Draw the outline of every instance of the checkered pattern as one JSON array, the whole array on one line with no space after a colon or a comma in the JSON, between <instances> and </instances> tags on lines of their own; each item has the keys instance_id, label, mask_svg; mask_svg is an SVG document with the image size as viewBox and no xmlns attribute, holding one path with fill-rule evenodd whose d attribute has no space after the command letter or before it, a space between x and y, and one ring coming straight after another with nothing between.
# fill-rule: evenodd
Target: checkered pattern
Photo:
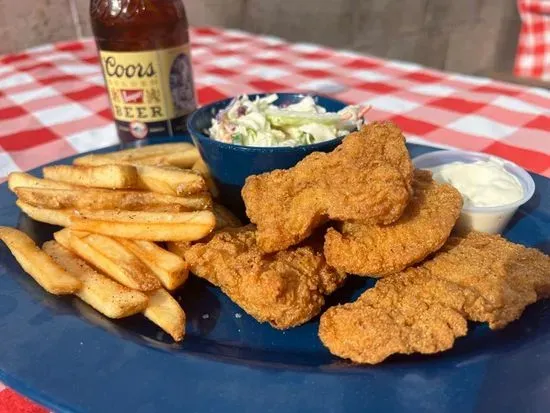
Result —
<instances>
[{"instance_id":1,"label":"checkered pattern","mask_svg":"<svg viewBox=\"0 0 550 413\"><path fill-rule=\"evenodd\" d=\"M470 150L487 152L510 159L532 171L550 176L550 91L496 82L490 79L438 72L414 64L378 59L347 51L337 51L310 44L290 44L273 37L262 37L238 31L196 27L192 30L193 60L199 102L204 103L244 93L290 91L298 90L328 94L347 102L373 106L368 115L370 120L391 119L401 127L410 141L445 147L458 147ZM20 168L24 170L70 155L116 143L116 136L94 45L90 39L77 42L55 44L0 58L0 176ZM2 410L2 403L15 395L5 390L0 393L0 413L19 410Z\"/></svg>"},{"instance_id":2,"label":"checkered pattern","mask_svg":"<svg viewBox=\"0 0 550 413\"><path fill-rule=\"evenodd\" d=\"M262 37L238 31L207 28L192 29L193 55L197 91L200 102L204 103L242 93L299 90L328 94L348 102L370 105L369 119L392 119L401 126L410 140L492 153L509 158L530 170L550 176L550 141L546 137L550 127L550 93L544 90L499 83L489 79L437 72L413 64L377 59L346 51L336 51L310 44L290 44L274 37ZM62 157L116 143L116 136L94 45L90 40L40 47L0 58L0 177L14 170L25 170Z\"/></svg>"},{"instance_id":3,"label":"checkered pattern","mask_svg":"<svg viewBox=\"0 0 550 413\"><path fill-rule=\"evenodd\" d=\"M518 8L521 16L522 24L518 46L515 65L515 73L517 76L538 78L544 80L550 81L550 0L518 0Z\"/></svg>"}]
</instances>

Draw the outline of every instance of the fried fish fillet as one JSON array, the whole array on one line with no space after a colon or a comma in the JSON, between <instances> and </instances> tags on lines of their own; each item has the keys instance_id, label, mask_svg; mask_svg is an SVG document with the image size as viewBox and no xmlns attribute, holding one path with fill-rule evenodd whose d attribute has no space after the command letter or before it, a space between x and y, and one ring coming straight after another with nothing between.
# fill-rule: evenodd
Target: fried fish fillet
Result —
<instances>
[{"instance_id":1,"label":"fried fish fillet","mask_svg":"<svg viewBox=\"0 0 550 413\"><path fill-rule=\"evenodd\" d=\"M331 293L343 283L345 275L334 270L327 265L322 254L313 246L305 245L273 254L265 254L257 247L255 230L252 225L239 228L227 228L216 233L205 243L196 243L185 254L185 258L194 274L207 280L217 286L248 313L262 323L266 321L276 328L284 329L303 324L318 314L324 303L324 296Z\"/></svg>"},{"instance_id":2,"label":"fried fish fillet","mask_svg":"<svg viewBox=\"0 0 550 413\"><path fill-rule=\"evenodd\" d=\"M416 170L414 175L413 188L414 194L401 217L395 223L388 225L364 224L348 222L343 224L341 233L334 229L329 229L325 238L324 252L328 263L339 270L359 275L379 277L398 272L422 260L443 246L458 218L462 207L462 198L460 193L450 185L438 184L433 180L429 171Z\"/></svg>"},{"instance_id":3,"label":"fried fish fillet","mask_svg":"<svg viewBox=\"0 0 550 413\"><path fill-rule=\"evenodd\" d=\"M314 229L328 220L350 220L387 224L395 221L400 217L410 198L413 168L402 133L398 127L388 122L372 122L359 131L351 134L344 139L342 144L330 153L314 153L306 157L294 167L287 170L277 170L248 178L242 192L248 217L257 227L258 246L265 252L280 251L297 244L309 236Z\"/></svg>"},{"instance_id":4,"label":"fried fish fillet","mask_svg":"<svg viewBox=\"0 0 550 413\"><path fill-rule=\"evenodd\" d=\"M471 232L463 238L450 238L441 251L432 259L419 266L383 279L373 288L368 290L355 302L333 307L326 311L321 318L319 330L320 339L333 354L356 362L373 364L381 362L392 354L434 353L450 349L457 337L467 335L467 320L489 323L490 329L498 329L519 318L526 306L550 295L550 257L537 250L512 243L497 235L493 235Z\"/></svg>"}]
</instances>

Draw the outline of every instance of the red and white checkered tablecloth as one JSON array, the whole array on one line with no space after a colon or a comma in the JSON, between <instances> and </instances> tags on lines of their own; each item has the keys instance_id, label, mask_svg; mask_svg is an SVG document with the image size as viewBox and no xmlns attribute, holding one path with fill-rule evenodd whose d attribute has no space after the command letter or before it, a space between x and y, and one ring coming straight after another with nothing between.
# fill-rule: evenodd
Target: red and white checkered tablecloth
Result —
<instances>
[{"instance_id":1,"label":"red and white checkered tablecloth","mask_svg":"<svg viewBox=\"0 0 550 413\"><path fill-rule=\"evenodd\" d=\"M337 51L310 44L291 44L274 37L263 37L238 31L195 27L192 31L192 49L197 91L200 103L204 103L243 93L303 90L320 92L348 102L373 106L368 115L370 120L391 119L401 127L410 141L490 153L513 160L531 171L550 176L550 91L501 83L491 79L439 72L415 64L378 59L347 51ZM117 140L95 48L91 39L38 47L21 53L0 57L0 177L16 170L24 170L77 153L114 144ZM0 394L0 413L45 411L22 400L10 390L4 389Z\"/></svg>"},{"instance_id":2,"label":"red and white checkered tablecloth","mask_svg":"<svg viewBox=\"0 0 550 413\"><path fill-rule=\"evenodd\" d=\"M522 22L515 63L514 71L516 76L536 78L550 82L550 0L517 0L518 8Z\"/></svg>"}]
</instances>

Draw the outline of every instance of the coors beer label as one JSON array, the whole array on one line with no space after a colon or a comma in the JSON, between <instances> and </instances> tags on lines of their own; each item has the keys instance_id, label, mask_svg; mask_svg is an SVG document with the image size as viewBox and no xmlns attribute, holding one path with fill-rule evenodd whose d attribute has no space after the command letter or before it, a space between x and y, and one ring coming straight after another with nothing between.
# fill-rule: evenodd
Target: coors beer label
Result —
<instances>
[{"instance_id":1,"label":"coors beer label","mask_svg":"<svg viewBox=\"0 0 550 413\"><path fill-rule=\"evenodd\" d=\"M173 48L138 52L116 52L101 50L100 57L116 124L120 135L125 140L131 140L157 136L170 136L186 132L186 117L196 106L188 44Z\"/></svg>"}]
</instances>

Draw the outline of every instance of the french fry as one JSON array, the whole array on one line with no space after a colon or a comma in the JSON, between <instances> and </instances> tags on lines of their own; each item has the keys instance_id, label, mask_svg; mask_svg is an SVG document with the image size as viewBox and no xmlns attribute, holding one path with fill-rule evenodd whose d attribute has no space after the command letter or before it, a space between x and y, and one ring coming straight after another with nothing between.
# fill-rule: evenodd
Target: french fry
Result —
<instances>
[{"instance_id":1,"label":"french fry","mask_svg":"<svg viewBox=\"0 0 550 413\"><path fill-rule=\"evenodd\" d=\"M174 143L167 143L150 145L127 149L109 153L108 155L121 159L131 160L178 152L184 152L193 149L194 145L188 142L176 142Z\"/></svg>"},{"instance_id":2,"label":"french fry","mask_svg":"<svg viewBox=\"0 0 550 413\"><path fill-rule=\"evenodd\" d=\"M141 251L145 252L144 256L148 255L156 261L157 265L169 272L176 272L188 269L187 263L178 256L170 252L153 242L138 240L134 240L133 243L139 247Z\"/></svg>"},{"instance_id":3,"label":"french fry","mask_svg":"<svg viewBox=\"0 0 550 413\"><path fill-rule=\"evenodd\" d=\"M193 211L188 208L185 208L180 205L147 205L140 209L140 211L147 212L154 212L171 213L188 212Z\"/></svg>"},{"instance_id":4,"label":"french fry","mask_svg":"<svg viewBox=\"0 0 550 413\"><path fill-rule=\"evenodd\" d=\"M138 175L138 188L171 195L178 195L202 193L207 191L207 187L205 181L201 175L195 171L182 169L176 167L164 166L140 165L136 167Z\"/></svg>"},{"instance_id":5,"label":"french fry","mask_svg":"<svg viewBox=\"0 0 550 413\"><path fill-rule=\"evenodd\" d=\"M87 210L110 209L139 210L158 210L162 207L169 206L176 211L188 211L209 209L212 204L210 196L206 193L183 196L174 196L150 192L137 191L84 188L54 189L48 188L16 187L14 191L21 201L39 207L50 209L83 209Z\"/></svg>"},{"instance_id":6,"label":"french fry","mask_svg":"<svg viewBox=\"0 0 550 413\"><path fill-rule=\"evenodd\" d=\"M71 217L71 228L73 229L122 238L126 238L139 240L160 241L193 241L201 239L211 232L215 224L215 221L212 215L212 222L207 224L169 223L136 223L105 221L86 219L75 217Z\"/></svg>"},{"instance_id":7,"label":"french fry","mask_svg":"<svg viewBox=\"0 0 550 413\"><path fill-rule=\"evenodd\" d=\"M43 173L45 178L77 185L88 187L116 189L135 188L138 180L136 169L130 165L112 165L90 166L56 165L43 168Z\"/></svg>"},{"instance_id":8,"label":"french fry","mask_svg":"<svg viewBox=\"0 0 550 413\"><path fill-rule=\"evenodd\" d=\"M212 177L208 167L202 158L199 157L192 167L192 169L201 174L205 181L208 188L210 192L214 198L218 198L219 194L219 191Z\"/></svg>"},{"instance_id":9,"label":"french fry","mask_svg":"<svg viewBox=\"0 0 550 413\"><path fill-rule=\"evenodd\" d=\"M139 313L146 309L148 302L148 296L141 292L133 290L118 283L93 269L87 263L72 252L55 241L52 240L45 243L42 248L58 265L73 276L81 281L82 287L74 294L79 298L98 311L109 318L116 319Z\"/></svg>"},{"instance_id":10,"label":"french fry","mask_svg":"<svg viewBox=\"0 0 550 413\"><path fill-rule=\"evenodd\" d=\"M164 289L159 289L154 292L149 294L149 302L147 308L143 311L144 316L154 323L171 336L176 341L181 341L185 334L185 327L186 317L185 313L177 301Z\"/></svg>"},{"instance_id":11,"label":"french fry","mask_svg":"<svg viewBox=\"0 0 550 413\"><path fill-rule=\"evenodd\" d=\"M169 165L181 168L191 168L200 156L198 151L196 148L192 148L192 149L159 155L142 158L131 161L135 165Z\"/></svg>"},{"instance_id":12,"label":"french fry","mask_svg":"<svg viewBox=\"0 0 550 413\"><path fill-rule=\"evenodd\" d=\"M177 255L165 250L156 244L150 241L134 240L120 238L116 240L133 253L146 265L150 268L167 290L173 290L181 286L186 280L188 276L188 266L186 262Z\"/></svg>"},{"instance_id":13,"label":"french fry","mask_svg":"<svg viewBox=\"0 0 550 413\"><path fill-rule=\"evenodd\" d=\"M68 244L69 248L86 261L126 287L141 291L151 291L160 288L160 283L150 269L145 266L137 257L112 238L96 234L91 234L84 236L70 232L68 233ZM54 238L62 245L66 247L66 233L66 229L54 234Z\"/></svg>"},{"instance_id":14,"label":"french fry","mask_svg":"<svg viewBox=\"0 0 550 413\"><path fill-rule=\"evenodd\" d=\"M213 208L213 212L215 216L216 220L216 230L228 227L232 227L234 228L242 226L241 221L228 209L222 205L214 202Z\"/></svg>"},{"instance_id":15,"label":"french fry","mask_svg":"<svg viewBox=\"0 0 550 413\"><path fill-rule=\"evenodd\" d=\"M165 243L168 250L169 251L183 259L184 259L184 255L187 250L191 247L192 243L188 241L169 241Z\"/></svg>"},{"instance_id":16,"label":"french fry","mask_svg":"<svg viewBox=\"0 0 550 413\"><path fill-rule=\"evenodd\" d=\"M209 234L215 228L215 217L211 211L202 211L171 213L135 211L120 211L104 210L102 211L82 211L77 215L71 216L70 228L74 229L107 235L115 237L154 241L191 241L200 239Z\"/></svg>"},{"instance_id":17,"label":"french fry","mask_svg":"<svg viewBox=\"0 0 550 413\"><path fill-rule=\"evenodd\" d=\"M7 246L25 272L27 272L34 280L48 292L55 295L70 294L75 293L81 288L82 284L79 280L57 264L51 257L37 247L33 240L24 233L16 229L5 227L0 227L0 238Z\"/></svg>"},{"instance_id":18,"label":"french fry","mask_svg":"<svg viewBox=\"0 0 550 413\"><path fill-rule=\"evenodd\" d=\"M141 260L114 239L103 235L95 234L90 234L83 238L78 238L75 234L74 238L81 239L85 242L92 248L104 256L117 266L117 270L113 269L108 275L119 274L123 274L117 280L127 287L142 291L151 291L161 287L159 281L149 268L143 264ZM71 236L71 245L74 242Z\"/></svg>"},{"instance_id":19,"label":"french fry","mask_svg":"<svg viewBox=\"0 0 550 413\"><path fill-rule=\"evenodd\" d=\"M38 178L26 173L22 172L11 172L8 177L8 185L10 190L13 191L20 187L25 187L37 189L41 188L54 189L72 189L76 187L73 185L48 179L44 179Z\"/></svg>"},{"instance_id":20,"label":"french fry","mask_svg":"<svg viewBox=\"0 0 550 413\"><path fill-rule=\"evenodd\" d=\"M36 221L47 223L52 225L56 225L66 227L71 224L70 218L72 214L72 211L64 209L46 209L37 207L18 200L16 204L25 214Z\"/></svg>"},{"instance_id":21,"label":"french fry","mask_svg":"<svg viewBox=\"0 0 550 413\"><path fill-rule=\"evenodd\" d=\"M181 212L173 213L138 211L116 210L82 210L74 217L93 220L123 223L145 223L152 224L175 223L180 223L192 225L210 226L214 227L215 223L215 219L214 214L210 211L205 210L201 211Z\"/></svg>"},{"instance_id":22,"label":"french fry","mask_svg":"<svg viewBox=\"0 0 550 413\"><path fill-rule=\"evenodd\" d=\"M116 164L122 162L126 162L130 163L137 160L141 159L167 155L175 153L183 153L194 148L194 146L190 143L182 143L157 144L137 148L133 148L105 154L95 154L87 155L74 159L74 165L93 165Z\"/></svg>"},{"instance_id":23,"label":"french fry","mask_svg":"<svg viewBox=\"0 0 550 413\"><path fill-rule=\"evenodd\" d=\"M227 208L220 204L214 202L213 207L213 212L216 219L215 231L227 227L238 227L242 226L241 221L231 212ZM175 254L184 259L184 255L187 250L191 247L192 243L188 241L167 241L166 244L167 250Z\"/></svg>"},{"instance_id":24,"label":"french fry","mask_svg":"<svg viewBox=\"0 0 550 413\"><path fill-rule=\"evenodd\" d=\"M72 250L70 243L70 239L71 235L82 238L88 235L90 233L79 231L73 231L65 227L63 230L57 231L53 234L55 241L68 250Z\"/></svg>"}]
</instances>

